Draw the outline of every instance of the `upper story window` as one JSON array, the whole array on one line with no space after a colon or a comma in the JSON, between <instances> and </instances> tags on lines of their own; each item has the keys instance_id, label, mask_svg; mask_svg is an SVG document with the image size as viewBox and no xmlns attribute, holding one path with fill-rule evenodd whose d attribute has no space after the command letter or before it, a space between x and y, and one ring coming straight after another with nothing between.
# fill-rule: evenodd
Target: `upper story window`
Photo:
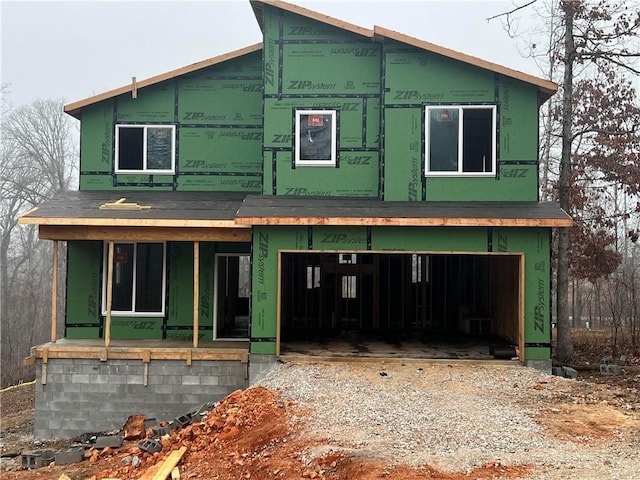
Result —
<instances>
[{"instance_id":1,"label":"upper story window","mask_svg":"<svg viewBox=\"0 0 640 480\"><path fill-rule=\"evenodd\" d=\"M112 290L112 300L111 309L113 315L129 315L160 316L164 315L166 249L164 243L149 242L129 243L114 243ZM107 248L105 248L103 275L103 305L106 305L107 272L108 264Z\"/></svg>"},{"instance_id":2,"label":"upper story window","mask_svg":"<svg viewBox=\"0 0 640 480\"><path fill-rule=\"evenodd\" d=\"M496 106L486 105L475 105L471 106L430 106L425 108L425 144L426 166L425 174L429 176L487 176L494 175L496 170Z\"/></svg>"},{"instance_id":3,"label":"upper story window","mask_svg":"<svg viewBox=\"0 0 640 480\"><path fill-rule=\"evenodd\" d=\"M169 125L116 125L116 152L115 169L116 173L133 173L172 174L175 170L175 126Z\"/></svg>"},{"instance_id":4,"label":"upper story window","mask_svg":"<svg viewBox=\"0 0 640 480\"><path fill-rule=\"evenodd\" d=\"M296 110L295 115L295 166L335 166L337 158L337 110Z\"/></svg>"}]
</instances>

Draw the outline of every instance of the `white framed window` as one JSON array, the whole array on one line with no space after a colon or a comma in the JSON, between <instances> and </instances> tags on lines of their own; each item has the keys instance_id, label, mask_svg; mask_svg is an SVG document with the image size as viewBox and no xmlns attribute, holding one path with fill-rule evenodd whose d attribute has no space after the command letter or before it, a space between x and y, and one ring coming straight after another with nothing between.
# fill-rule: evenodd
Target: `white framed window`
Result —
<instances>
[{"instance_id":1,"label":"white framed window","mask_svg":"<svg viewBox=\"0 0 640 480\"><path fill-rule=\"evenodd\" d=\"M496 169L496 105L468 105L466 106L429 106L425 108L425 176L488 176L495 175Z\"/></svg>"},{"instance_id":2,"label":"white framed window","mask_svg":"<svg viewBox=\"0 0 640 480\"><path fill-rule=\"evenodd\" d=\"M156 316L160 317L164 315L166 283L166 244L161 242L118 242L114 244L113 269L111 314L118 316ZM105 243L103 265L103 314L106 314L106 301L108 262L108 243Z\"/></svg>"},{"instance_id":3,"label":"white framed window","mask_svg":"<svg viewBox=\"0 0 640 480\"><path fill-rule=\"evenodd\" d=\"M175 125L132 125L120 124L116 126L115 173L171 174L175 172Z\"/></svg>"},{"instance_id":4,"label":"white framed window","mask_svg":"<svg viewBox=\"0 0 640 480\"><path fill-rule=\"evenodd\" d=\"M294 137L295 161L295 166L335 166L337 162L337 110L295 110L295 133Z\"/></svg>"}]
</instances>

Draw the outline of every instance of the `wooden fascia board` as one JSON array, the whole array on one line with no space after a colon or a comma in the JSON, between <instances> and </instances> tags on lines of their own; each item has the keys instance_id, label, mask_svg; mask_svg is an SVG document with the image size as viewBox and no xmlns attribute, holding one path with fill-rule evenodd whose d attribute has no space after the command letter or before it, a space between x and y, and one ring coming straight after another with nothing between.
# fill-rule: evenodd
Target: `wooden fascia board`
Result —
<instances>
[{"instance_id":1,"label":"wooden fascia board","mask_svg":"<svg viewBox=\"0 0 640 480\"><path fill-rule=\"evenodd\" d=\"M18 219L20 224L33 225L47 225L70 226L93 227L163 227L167 228L176 227L227 228L246 228L246 226L237 224L234 220L178 219L131 218L93 218L71 217L50 217L22 216Z\"/></svg>"},{"instance_id":2,"label":"wooden fascia board","mask_svg":"<svg viewBox=\"0 0 640 480\"><path fill-rule=\"evenodd\" d=\"M263 226L280 225L308 225L313 226L317 225L338 226L393 226L397 227L408 226L435 227L451 226L462 227L570 227L574 224L570 217L562 218L427 218L423 217L409 218L365 217L253 217L241 217L236 219L236 223L246 225L259 225Z\"/></svg>"},{"instance_id":3,"label":"wooden fascia board","mask_svg":"<svg viewBox=\"0 0 640 480\"><path fill-rule=\"evenodd\" d=\"M258 43L241 49L230 52L198 62L143 80L137 80L135 86L136 90L168 80L189 73L205 68L258 51L262 49L262 43ZM134 90L134 85L130 84L79 101L68 104L64 106L64 111L76 118L80 120L80 113L82 108L120 95L129 93Z\"/></svg>"},{"instance_id":4,"label":"wooden fascia board","mask_svg":"<svg viewBox=\"0 0 640 480\"><path fill-rule=\"evenodd\" d=\"M174 227L170 228L154 227L99 227L44 225L40 225L38 235L40 239L59 241L84 240L117 241L189 241L251 242L251 228L226 228Z\"/></svg>"},{"instance_id":5,"label":"wooden fascia board","mask_svg":"<svg viewBox=\"0 0 640 480\"><path fill-rule=\"evenodd\" d=\"M539 89L547 98L556 93L558 86L553 82L531 75L463 53L425 41L391 30L378 26L374 26L374 37L380 37L387 38L414 46L415 47L441 55L491 71L537 86Z\"/></svg>"},{"instance_id":6,"label":"wooden fascia board","mask_svg":"<svg viewBox=\"0 0 640 480\"><path fill-rule=\"evenodd\" d=\"M256 17L262 29L261 19L257 16L256 6L261 5L268 5L277 8L323 23L366 37L373 39L374 34L373 30L364 28L350 23L303 7L278 0L252 0L251 3L253 7Z\"/></svg>"}]
</instances>

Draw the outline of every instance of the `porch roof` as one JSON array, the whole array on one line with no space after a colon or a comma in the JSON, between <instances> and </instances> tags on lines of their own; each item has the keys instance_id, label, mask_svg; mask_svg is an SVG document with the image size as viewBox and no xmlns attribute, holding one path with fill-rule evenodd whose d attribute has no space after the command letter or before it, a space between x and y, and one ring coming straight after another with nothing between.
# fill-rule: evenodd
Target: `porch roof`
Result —
<instances>
[{"instance_id":1,"label":"porch roof","mask_svg":"<svg viewBox=\"0 0 640 480\"><path fill-rule=\"evenodd\" d=\"M115 191L70 191L61 193L19 217L19 223L39 225L39 238L55 240L133 240L250 241L250 227L234 223L234 217L246 194L234 192Z\"/></svg>"},{"instance_id":2,"label":"porch roof","mask_svg":"<svg viewBox=\"0 0 640 480\"><path fill-rule=\"evenodd\" d=\"M236 215L236 223L246 225L329 225L352 226L356 225L373 226L475 226L536 227L569 227L573 225L572 218L556 204L549 202L437 202L385 201L369 198L274 196L248 195Z\"/></svg>"}]
</instances>

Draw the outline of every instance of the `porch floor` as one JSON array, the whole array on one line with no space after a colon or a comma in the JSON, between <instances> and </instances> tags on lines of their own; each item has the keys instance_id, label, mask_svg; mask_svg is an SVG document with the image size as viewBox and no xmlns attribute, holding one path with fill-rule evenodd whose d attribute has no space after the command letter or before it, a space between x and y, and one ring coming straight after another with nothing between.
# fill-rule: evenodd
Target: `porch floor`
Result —
<instances>
[{"instance_id":1,"label":"porch floor","mask_svg":"<svg viewBox=\"0 0 640 480\"><path fill-rule=\"evenodd\" d=\"M246 363L248 359L249 341L228 341L224 340L212 341L199 341L197 348L193 348L193 342L181 340L111 340L109 348L105 346L103 339L73 339L63 338L56 341L32 347L31 356L24 360L26 364L33 363L36 358L42 358L45 364L49 358L89 358L104 361L111 359L139 359L144 362L148 362L154 359L171 360L185 360L188 364L193 360L239 360Z\"/></svg>"}]
</instances>

